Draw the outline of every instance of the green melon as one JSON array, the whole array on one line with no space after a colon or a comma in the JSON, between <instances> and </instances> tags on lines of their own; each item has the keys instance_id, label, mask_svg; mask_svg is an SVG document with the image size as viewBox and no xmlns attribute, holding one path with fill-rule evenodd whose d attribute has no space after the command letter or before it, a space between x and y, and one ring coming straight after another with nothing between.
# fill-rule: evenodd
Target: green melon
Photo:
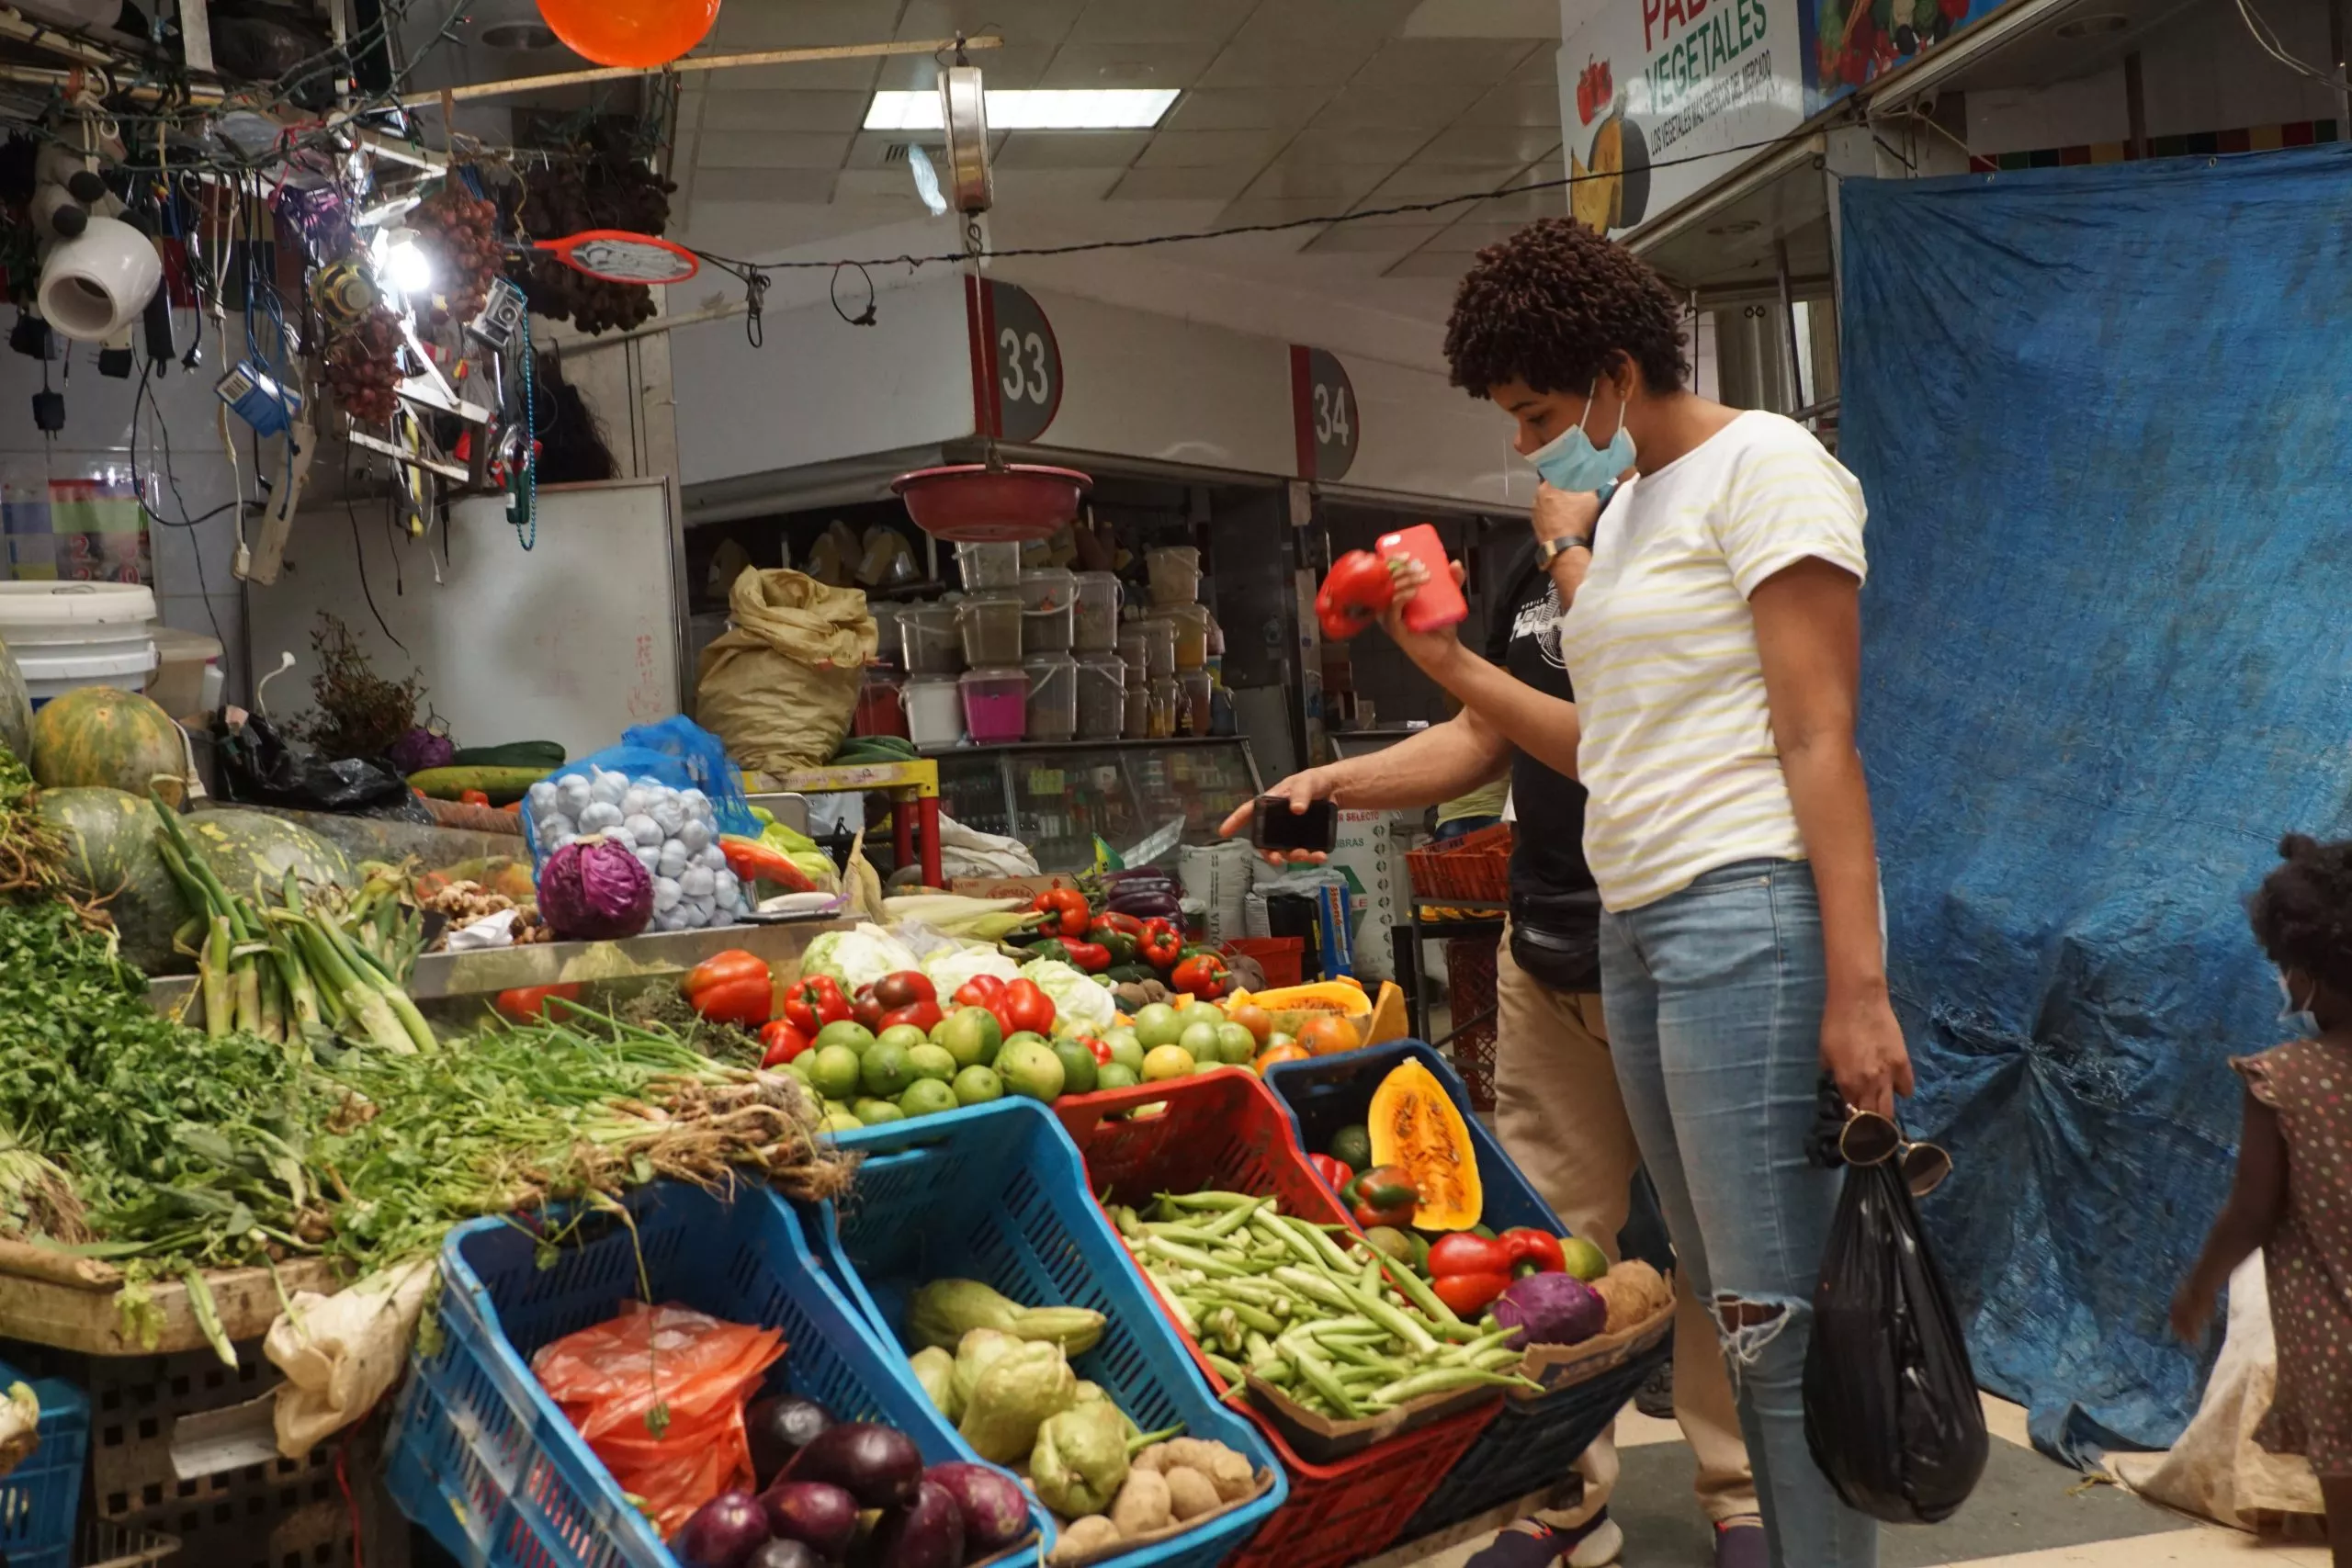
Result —
<instances>
[{"instance_id":1,"label":"green melon","mask_svg":"<svg viewBox=\"0 0 2352 1568\"><path fill-rule=\"evenodd\" d=\"M4 641L0 641L0 744L29 769L32 716L28 695L19 668Z\"/></svg>"},{"instance_id":2,"label":"green melon","mask_svg":"<svg viewBox=\"0 0 2352 1568\"><path fill-rule=\"evenodd\" d=\"M229 893L252 897L257 884L267 890L274 902L288 868L304 883L330 883L356 887L357 881L349 859L341 849L297 822L266 812L232 808L199 811L183 818L188 838Z\"/></svg>"},{"instance_id":3,"label":"green melon","mask_svg":"<svg viewBox=\"0 0 2352 1568\"><path fill-rule=\"evenodd\" d=\"M187 743L177 725L160 706L141 695L104 686L73 689L47 703L33 717L30 767L37 783L47 788L103 786L145 796L153 784L162 784L167 798L179 799L187 768Z\"/></svg>"}]
</instances>

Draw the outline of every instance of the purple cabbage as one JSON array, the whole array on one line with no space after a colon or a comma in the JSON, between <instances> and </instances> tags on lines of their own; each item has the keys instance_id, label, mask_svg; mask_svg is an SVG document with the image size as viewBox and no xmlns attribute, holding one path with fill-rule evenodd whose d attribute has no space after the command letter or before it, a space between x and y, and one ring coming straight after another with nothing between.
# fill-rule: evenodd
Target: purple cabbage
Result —
<instances>
[{"instance_id":1,"label":"purple cabbage","mask_svg":"<svg viewBox=\"0 0 2352 1568\"><path fill-rule=\"evenodd\" d=\"M652 876L630 848L602 836L591 836L557 849L537 874L538 911L558 936L570 940L609 941L636 936L647 927L653 911Z\"/></svg>"},{"instance_id":2,"label":"purple cabbage","mask_svg":"<svg viewBox=\"0 0 2352 1568\"><path fill-rule=\"evenodd\" d=\"M1589 1286L1564 1272L1535 1273L1514 1281L1494 1303L1493 1314L1500 1325L1518 1330L1506 1343L1509 1348L1522 1349L1530 1345L1573 1346L1601 1333L1607 1322L1607 1303Z\"/></svg>"},{"instance_id":3,"label":"purple cabbage","mask_svg":"<svg viewBox=\"0 0 2352 1568\"><path fill-rule=\"evenodd\" d=\"M404 775L451 765L457 750L451 738L420 726L408 730L390 747L389 759Z\"/></svg>"}]
</instances>

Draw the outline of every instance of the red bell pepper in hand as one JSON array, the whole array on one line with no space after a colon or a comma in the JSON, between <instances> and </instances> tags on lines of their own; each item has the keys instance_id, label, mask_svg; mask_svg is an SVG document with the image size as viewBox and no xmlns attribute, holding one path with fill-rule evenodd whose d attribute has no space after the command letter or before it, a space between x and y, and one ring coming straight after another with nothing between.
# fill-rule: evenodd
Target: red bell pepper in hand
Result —
<instances>
[{"instance_id":1,"label":"red bell pepper in hand","mask_svg":"<svg viewBox=\"0 0 2352 1568\"><path fill-rule=\"evenodd\" d=\"M1498 1239L1507 1248L1514 1276L1532 1273L1565 1271L1565 1257L1559 1238L1542 1231L1522 1226L1503 1231Z\"/></svg>"},{"instance_id":2,"label":"red bell pepper in hand","mask_svg":"<svg viewBox=\"0 0 2352 1568\"><path fill-rule=\"evenodd\" d=\"M1074 939L1064 939L1063 945L1067 953L1068 962L1083 972L1091 974L1099 973L1110 966L1110 951L1102 944Z\"/></svg>"},{"instance_id":3,"label":"red bell pepper in hand","mask_svg":"<svg viewBox=\"0 0 2352 1568\"><path fill-rule=\"evenodd\" d=\"M1169 920L1154 918L1144 922L1138 939L1138 954L1142 961L1159 970L1166 971L1173 967L1182 956L1184 940Z\"/></svg>"},{"instance_id":4,"label":"red bell pepper in hand","mask_svg":"<svg viewBox=\"0 0 2352 1568\"><path fill-rule=\"evenodd\" d=\"M763 1027L758 1036L765 1050L761 1064L763 1068L781 1066L794 1060L809 1049L810 1040L785 1019L775 1019Z\"/></svg>"},{"instance_id":5,"label":"red bell pepper in hand","mask_svg":"<svg viewBox=\"0 0 2352 1568\"><path fill-rule=\"evenodd\" d=\"M1215 999L1222 995L1227 983L1228 971L1223 958L1212 953L1199 953L1175 965L1169 983L1173 990L1205 999Z\"/></svg>"},{"instance_id":6,"label":"red bell pepper in hand","mask_svg":"<svg viewBox=\"0 0 2352 1568\"><path fill-rule=\"evenodd\" d=\"M1470 1273L1432 1278L1430 1290L1453 1312L1465 1322L1476 1322L1510 1284L1510 1277L1504 1273Z\"/></svg>"},{"instance_id":7,"label":"red bell pepper in hand","mask_svg":"<svg viewBox=\"0 0 2352 1568\"><path fill-rule=\"evenodd\" d=\"M1032 1032L1049 1036L1055 1021L1056 1010L1052 998L1032 981L1023 979L1012 982L1005 989L1000 1021L1009 1032Z\"/></svg>"},{"instance_id":8,"label":"red bell pepper in hand","mask_svg":"<svg viewBox=\"0 0 2352 1568\"><path fill-rule=\"evenodd\" d=\"M561 983L547 986L509 989L499 994L494 1003L495 1009L503 1017L517 1021L526 1021L547 1016L560 1016L560 1008L550 1008L550 1003L573 1002L581 998L582 987L579 983Z\"/></svg>"},{"instance_id":9,"label":"red bell pepper in hand","mask_svg":"<svg viewBox=\"0 0 2352 1568\"><path fill-rule=\"evenodd\" d=\"M1037 895L1031 907L1033 910L1053 914L1057 919L1046 926L1047 932L1069 938L1082 938L1090 920L1090 908L1084 895L1074 888L1051 888Z\"/></svg>"},{"instance_id":10,"label":"red bell pepper in hand","mask_svg":"<svg viewBox=\"0 0 2352 1568\"><path fill-rule=\"evenodd\" d=\"M926 999L881 1014L880 1024L882 1029L901 1025L911 1025L928 1032L941 1021L944 1015L936 1001Z\"/></svg>"},{"instance_id":11,"label":"red bell pepper in hand","mask_svg":"<svg viewBox=\"0 0 2352 1568\"><path fill-rule=\"evenodd\" d=\"M828 975L806 977L787 989L782 1014L794 1027L811 1039L827 1024L851 1018L851 1006L837 982Z\"/></svg>"},{"instance_id":12,"label":"red bell pepper in hand","mask_svg":"<svg viewBox=\"0 0 2352 1568\"><path fill-rule=\"evenodd\" d=\"M1394 596L1394 581L1386 562L1368 551L1349 551L1334 561L1315 598L1317 619L1325 637L1337 640L1348 640L1370 626L1386 610Z\"/></svg>"},{"instance_id":13,"label":"red bell pepper in hand","mask_svg":"<svg viewBox=\"0 0 2352 1568\"><path fill-rule=\"evenodd\" d=\"M1345 1163L1329 1155L1315 1154L1308 1156L1309 1163L1325 1182L1336 1191L1349 1184L1353 1173Z\"/></svg>"},{"instance_id":14,"label":"red bell pepper in hand","mask_svg":"<svg viewBox=\"0 0 2352 1568\"><path fill-rule=\"evenodd\" d=\"M709 1021L755 1029L774 1016L774 981L765 961L744 950L728 950L707 960L691 970L682 984L682 991L700 1017Z\"/></svg>"},{"instance_id":15,"label":"red bell pepper in hand","mask_svg":"<svg viewBox=\"0 0 2352 1568\"><path fill-rule=\"evenodd\" d=\"M763 840L736 835L720 835L719 843L729 870L746 886L761 881L775 883L793 892L817 891L816 886L786 854Z\"/></svg>"}]
</instances>

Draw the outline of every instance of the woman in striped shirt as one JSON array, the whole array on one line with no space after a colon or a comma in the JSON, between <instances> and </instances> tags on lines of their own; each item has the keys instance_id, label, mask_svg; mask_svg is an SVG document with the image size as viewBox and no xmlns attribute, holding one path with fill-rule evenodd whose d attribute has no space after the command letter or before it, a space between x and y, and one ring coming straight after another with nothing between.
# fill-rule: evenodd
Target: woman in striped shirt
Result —
<instances>
[{"instance_id":1,"label":"woman in striped shirt","mask_svg":"<svg viewBox=\"0 0 2352 1568\"><path fill-rule=\"evenodd\" d=\"M1805 1159L1825 1068L1854 1106L1887 1112L1912 1086L1907 1052L1888 999L1872 822L1855 731L1864 508L1858 484L1806 431L1783 417L1719 406L1686 389L1680 302L1630 252L1566 220L1550 220L1484 252L1460 287L1446 341L1453 381L1512 416L1517 447L1557 491L1599 493L1577 518L1536 523L1550 555L1591 552L1560 626L1575 705L1535 693L1442 634L1413 635L1392 608L1387 627L1425 671L1503 733L1588 787L1585 853L1601 891L1603 1009L1626 1105L1685 1269L1719 1311L1776 1568L1871 1568L1877 1526L1840 1503L1808 1455L1801 1389L1814 1292L1840 1179Z\"/></svg>"}]
</instances>

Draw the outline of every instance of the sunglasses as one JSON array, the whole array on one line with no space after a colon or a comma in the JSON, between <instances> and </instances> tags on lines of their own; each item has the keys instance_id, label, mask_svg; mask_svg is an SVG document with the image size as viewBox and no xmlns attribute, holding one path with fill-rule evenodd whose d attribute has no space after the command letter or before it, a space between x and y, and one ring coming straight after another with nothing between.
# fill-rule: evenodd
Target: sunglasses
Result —
<instances>
[{"instance_id":1,"label":"sunglasses","mask_svg":"<svg viewBox=\"0 0 2352 1568\"><path fill-rule=\"evenodd\" d=\"M1896 1122L1876 1112L1846 1107L1846 1118L1836 1143L1838 1155L1846 1166L1865 1167L1893 1162L1914 1198L1925 1198L1951 1176L1952 1156L1940 1145L1905 1139Z\"/></svg>"}]
</instances>

